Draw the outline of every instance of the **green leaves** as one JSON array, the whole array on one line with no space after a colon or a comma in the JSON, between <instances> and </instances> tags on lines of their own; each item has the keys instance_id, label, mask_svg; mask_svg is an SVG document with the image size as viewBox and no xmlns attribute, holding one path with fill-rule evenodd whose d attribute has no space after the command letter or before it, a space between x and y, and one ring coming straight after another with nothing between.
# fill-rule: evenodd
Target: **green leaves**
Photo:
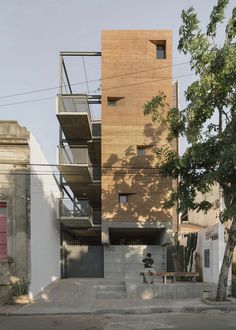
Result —
<instances>
[{"instance_id":1,"label":"green leaves","mask_svg":"<svg viewBox=\"0 0 236 330\"><path fill-rule=\"evenodd\" d=\"M207 35L213 37L217 36L216 35L216 31L217 25L218 23L222 23L224 19L224 13L225 9L228 4L229 1L227 0L218 0L218 2L216 6L214 6L212 12L210 16L210 22L207 28Z\"/></svg>"},{"instance_id":2,"label":"green leaves","mask_svg":"<svg viewBox=\"0 0 236 330\"><path fill-rule=\"evenodd\" d=\"M180 38L178 48L181 52L182 50L184 54L187 54L188 50L188 46L194 39L199 30L199 21L193 7L190 7L189 9L185 11L183 9L181 16L181 17L183 21L183 25L180 27L179 32Z\"/></svg>"},{"instance_id":3,"label":"green leaves","mask_svg":"<svg viewBox=\"0 0 236 330\"><path fill-rule=\"evenodd\" d=\"M191 58L190 63L197 76L197 80L190 85L185 92L187 107L182 110L169 107L166 101L166 96L161 92L144 105L144 114L151 115L154 122L159 122L168 125L169 131L167 142L177 139L181 136L186 138L189 145L183 155L179 156L168 144L156 150L158 172L163 176L179 180L177 190L172 192L164 207L172 207L176 203L180 211L191 209L206 212L212 207L211 203L205 199L199 202L197 196L210 192L214 184L218 183L222 189L226 208L220 214L221 221L231 220L236 217L236 68L236 45L234 41L236 34L236 8L233 9L232 16L226 26L225 43L220 47L212 40L216 37L217 29L217 24L222 22L224 18L224 12L229 0L219 0L211 14L206 35L200 30L197 15L192 7L182 13L183 24L180 28L180 37L178 49L185 54L189 54Z\"/></svg>"},{"instance_id":4,"label":"green leaves","mask_svg":"<svg viewBox=\"0 0 236 330\"><path fill-rule=\"evenodd\" d=\"M234 8L232 14L232 16L228 23L226 27L226 33L227 39L226 41L228 42L232 42L233 38L235 38L236 34L236 8Z\"/></svg>"},{"instance_id":5,"label":"green leaves","mask_svg":"<svg viewBox=\"0 0 236 330\"><path fill-rule=\"evenodd\" d=\"M149 115L150 113L152 117L152 121L155 123L159 122L160 123L166 123L166 110L168 106L168 105L166 102L166 96L163 92L159 92L159 94L143 105L143 111L144 115Z\"/></svg>"},{"instance_id":6,"label":"green leaves","mask_svg":"<svg viewBox=\"0 0 236 330\"><path fill-rule=\"evenodd\" d=\"M177 138L182 135L185 130L185 126L186 120L184 114L180 112L179 111L177 108L171 108L168 113L167 117L167 121L169 124L169 131L168 140L170 143L173 139Z\"/></svg>"}]
</instances>

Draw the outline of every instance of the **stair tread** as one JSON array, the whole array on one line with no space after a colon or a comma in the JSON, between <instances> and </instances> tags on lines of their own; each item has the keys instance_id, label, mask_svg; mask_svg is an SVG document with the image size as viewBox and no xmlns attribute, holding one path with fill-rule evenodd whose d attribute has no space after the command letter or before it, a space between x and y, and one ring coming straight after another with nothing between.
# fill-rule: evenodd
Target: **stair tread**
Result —
<instances>
[{"instance_id":1,"label":"stair tread","mask_svg":"<svg viewBox=\"0 0 236 330\"><path fill-rule=\"evenodd\" d=\"M120 294L119 292L119 294L115 293L98 293L96 296L97 299L122 299L127 297L127 294L125 293Z\"/></svg>"}]
</instances>

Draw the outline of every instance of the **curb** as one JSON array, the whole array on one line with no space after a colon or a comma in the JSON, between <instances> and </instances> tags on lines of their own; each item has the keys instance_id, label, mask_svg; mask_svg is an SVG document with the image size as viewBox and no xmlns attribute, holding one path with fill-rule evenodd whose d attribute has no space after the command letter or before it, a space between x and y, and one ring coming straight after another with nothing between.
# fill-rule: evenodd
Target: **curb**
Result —
<instances>
[{"instance_id":1,"label":"curb","mask_svg":"<svg viewBox=\"0 0 236 330\"><path fill-rule=\"evenodd\" d=\"M89 310L87 311L79 311L81 310L75 311L76 310L70 311L59 311L45 312L19 313L12 311L8 311L0 312L0 316L39 316L48 315L46 316L53 315L92 315L113 314L124 315L128 314L130 315L141 314L176 313L200 313L210 311L232 312L236 311L236 305L223 305L225 306L219 305L210 305L212 306L206 305L207 306L201 305L203 306L192 306L174 307L154 306L146 307L118 308L117 309L113 308L109 309L109 308Z\"/></svg>"}]
</instances>

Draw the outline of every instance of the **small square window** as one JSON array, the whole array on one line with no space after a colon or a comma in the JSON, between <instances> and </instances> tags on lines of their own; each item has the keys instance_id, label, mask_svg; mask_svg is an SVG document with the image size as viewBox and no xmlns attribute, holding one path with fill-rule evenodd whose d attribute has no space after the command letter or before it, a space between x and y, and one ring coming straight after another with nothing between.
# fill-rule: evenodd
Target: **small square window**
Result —
<instances>
[{"instance_id":1,"label":"small square window","mask_svg":"<svg viewBox=\"0 0 236 330\"><path fill-rule=\"evenodd\" d=\"M156 55L157 59L164 59L166 58L165 53L165 45L157 45L156 48Z\"/></svg>"},{"instance_id":2,"label":"small square window","mask_svg":"<svg viewBox=\"0 0 236 330\"><path fill-rule=\"evenodd\" d=\"M137 149L137 155L140 156L144 156L145 154L145 149L147 148L140 146L138 146Z\"/></svg>"},{"instance_id":3,"label":"small square window","mask_svg":"<svg viewBox=\"0 0 236 330\"><path fill-rule=\"evenodd\" d=\"M107 106L111 107L115 107L117 106L119 101L124 98L122 97L107 97Z\"/></svg>"},{"instance_id":4,"label":"small square window","mask_svg":"<svg viewBox=\"0 0 236 330\"><path fill-rule=\"evenodd\" d=\"M167 58L166 49L166 40L150 40L150 42L152 42L156 47L156 59L165 59Z\"/></svg>"},{"instance_id":5,"label":"small square window","mask_svg":"<svg viewBox=\"0 0 236 330\"><path fill-rule=\"evenodd\" d=\"M210 268L210 249L205 249L204 252L204 267L206 268Z\"/></svg>"},{"instance_id":6,"label":"small square window","mask_svg":"<svg viewBox=\"0 0 236 330\"><path fill-rule=\"evenodd\" d=\"M117 105L117 100L109 100L108 98L107 102L107 106L114 107L118 106Z\"/></svg>"},{"instance_id":7,"label":"small square window","mask_svg":"<svg viewBox=\"0 0 236 330\"><path fill-rule=\"evenodd\" d=\"M149 40L150 42L156 46L156 57L158 60L162 60L166 59L167 55L166 57L166 40Z\"/></svg>"},{"instance_id":8,"label":"small square window","mask_svg":"<svg viewBox=\"0 0 236 330\"><path fill-rule=\"evenodd\" d=\"M119 194L119 203L124 204L128 202L128 194Z\"/></svg>"}]
</instances>

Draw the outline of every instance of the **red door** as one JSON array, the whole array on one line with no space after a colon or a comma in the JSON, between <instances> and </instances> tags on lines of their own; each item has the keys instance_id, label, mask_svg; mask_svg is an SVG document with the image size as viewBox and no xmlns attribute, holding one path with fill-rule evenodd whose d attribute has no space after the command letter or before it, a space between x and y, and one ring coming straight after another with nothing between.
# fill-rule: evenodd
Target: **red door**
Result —
<instances>
[{"instance_id":1,"label":"red door","mask_svg":"<svg viewBox=\"0 0 236 330\"><path fill-rule=\"evenodd\" d=\"M7 259L7 203L5 202L0 202L0 259Z\"/></svg>"}]
</instances>

